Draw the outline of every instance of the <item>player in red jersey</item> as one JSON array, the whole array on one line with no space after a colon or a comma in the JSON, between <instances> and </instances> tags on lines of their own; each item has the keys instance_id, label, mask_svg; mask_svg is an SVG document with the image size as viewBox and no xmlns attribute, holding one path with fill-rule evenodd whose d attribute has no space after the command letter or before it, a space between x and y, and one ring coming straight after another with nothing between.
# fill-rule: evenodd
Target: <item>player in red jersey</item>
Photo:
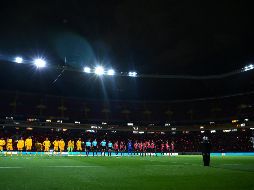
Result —
<instances>
[{"instance_id":1,"label":"player in red jersey","mask_svg":"<svg viewBox=\"0 0 254 190\"><path fill-rule=\"evenodd\" d=\"M150 141L148 141L146 142L147 152L150 153L150 157L151 155L151 146Z\"/></svg>"},{"instance_id":2,"label":"player in red jersey","mask_svg":"<svg viewBox=\"0 0 254 190\"><path fill-rule=\"evenodd\" d=\"M114 144L114 150L116 155L118 155L119 149L118 141L117 140Z\"/></svg>"},{"instance_id":3,"label":"player in red jersey","mask_svg":"<svg viewBox=\"0 0 254 190\"><path fill-rule=\"evenodd\" d=\"M173 140L171 143L171 156L175 151L175 144Z\"/></svg>"},{"instance_id":4,"label":"player in red jersey","mask_svg":"<svg viewBox=\"0 0 254 190\"><path fill-rule=\"evenodd\" d=\"M157 157L156 150L156 149L154 141L152 139L151 145L150 143L151 152L153 152ZM151 157L151 154L150 155Z\"/></svg>"},{"instance_id":5,"label":"player in red jersey","mask_svg":"<svg viewBox=\"0 0 254 190\"><path fill-rule=\"evenodd\" d=\"M141 141L138 145L139 150L140 154L140 156L143 156L143 143Z\"/></svg>"},{"instance_id":6,"label":"player in red jersey","mask_svg":"<svg viewBox=\"0 0 254 190\"><path fill-rule=\"evenodd\" d=\"M166 151L166 153L168 153L170 157L170 147L168 142L167 140L165 145Z\"/></svg>"},{"instance_id":7,"label":"player in red jersey","mask_svg":"<svg viewBox=\"0 0 254 190\"><path fill-rule=\"evenodd\" d=\"M139 142L135 141L134 146L134 155L137 153L138 156L138 143Z\"/></svg>"},{"instance_id":8,"label":"player in red jersey","mask_svg":"<svg viewBox=\"0 0 254 190\"><path fill-rule=\"evenodd\" d=\"M161 142L161 143L160 149L161 155L164 155L164 144L165 143Z\"/></svg>"},{"instance_id":9,"label":"player in red jersey","mask_svg":"<svg viewBox=\"0 0 254 190\"><path fill-rule=\"evenodd\" d=\"M124 142L122 140L120 143L120 148L121 156L122 156L124 152L126 147Z\"/></svg>"},{"instance_id":10,"label":"player in red jersey","mask_svg":"<svg viewBox=\"0 0 254 190\"><path fill-rule=\"evenodd\" d=\"M142 147L143 149L143 153L146 157L147 146L146 148L146 142L144 142Z\"/></svg>"}]
</instances>

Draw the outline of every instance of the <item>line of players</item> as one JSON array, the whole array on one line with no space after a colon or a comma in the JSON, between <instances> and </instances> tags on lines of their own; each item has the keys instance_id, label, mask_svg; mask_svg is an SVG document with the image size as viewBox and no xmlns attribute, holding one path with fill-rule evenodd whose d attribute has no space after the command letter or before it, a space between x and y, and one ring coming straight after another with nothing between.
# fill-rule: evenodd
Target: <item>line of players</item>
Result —
<instances>
[{"instance_id":1,"label":"line of players","mask_svg":"<svg viewBox=\"0 0 254 190\"><path fill-rule=\"evenodd\" d=\"M133 144L131 140L129 140L126 145L124 141L117 142L119 141L114 142L114 144L110 141L106 142L105 138L99 144L95 138L91 143L90 138L85 142L83 142L80 137L75 143L73 140L69 140L67 144L67 152L74 152L72 151L80 152L85 151L87 156L91 151L93 155L98 155L98 152L105 156L105 152L107 151L109 157L113 151L116 155L121 154L121 156L124 152L128 152L130 154L145 156L150 153L155 153L160 152L161 154L168 153L173 153L175 149L173 140L169 145L168 141L162 142L158 145L155 144L154 141L147 141L141 142L135 141ZM53 151L56 152L60 152L60 153L65 151L65 141L62 139L58 140L58 139L54 140L51 145L50 139L46 138L42 143L36 142L35 145L36 151L39 152L41 151L48 152L50 151L50 148L53 144ZM33 145L33 141L31 137L29 137L26 139L20 138L19 140L15 141L16 143L17 150L21 152L25 149L27 152L32 150ZM10 137L5 141L2 137L0 140L0 152L3 152L5 146L7 151L13 151L13 141ZM75 147L76 144L76 148Z\"/></svg>"}]
</instances>

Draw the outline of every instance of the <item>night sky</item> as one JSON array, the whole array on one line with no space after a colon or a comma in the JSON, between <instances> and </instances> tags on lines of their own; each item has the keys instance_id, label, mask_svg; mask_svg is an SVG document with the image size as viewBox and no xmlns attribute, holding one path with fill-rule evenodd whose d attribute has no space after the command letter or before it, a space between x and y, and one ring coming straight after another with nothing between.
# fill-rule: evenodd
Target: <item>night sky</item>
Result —
<instances>
[{"instance_id":1,"label":"night sky","mask_svg":"<svg viewBox=\"0 0 254 190\"><path fill-rule=\"evenodd\" d=\"M2 63L14 55L22 55L28 59L36 55L44 55L52 65L61 65L66 57L68 66L75 68L81 68L85 65L93 65L97 61L120 71L136 70L140 73L149 74L172 74L203 75L218 74L242 68L243 66L254 62L253 39L253 23L251 5L244 1L199 1L180 1L170 0L166 1L144 0L132 1L128 0L124 1L114 0L103 1L95 0L91 1L65 0L35 2L21 1L9 1L1 2L0 11L0 56ZM249 90L253 87L244 87L238 91L237 83L238 79L234 78L234 88L227 86L233 81L198 82L189 87L190 81L157 81L150 79L143 81L136 81L137 85L134 89L145 87L144 91L132 92L137 95L125 96L129 98L168 99L173 92L165 90L170 88L175 92L174 99L185 98L179 95L186 92L181 89L177 94L179 84L188 85L188 91L194 90L197 94L190 95L190 98L205 96L220 95ZM124 81L111 88L119 93L111 98L122 98L121 92L126 95L126 89L121 87L127 83L130 88L133 82ZM1 88L22 89L25 85L12 80L8 85L2 83ZM42 90L46 93L52 93L62 87L54 88L49 86L50 82L46 83ZM214 86L210 87L211 84L217 86L218 90L230 88L227 92L214 93ZM79 95L80 90L83 86L78 85L73 91L73 95ZM2 82L7 80L6 72L1 77ZM2 73L11 68L1 66ZM153 96L149 97L142 94L149 94L162 95L157 97ZM62 79L72 77L68 72ZM49 80L53 80L57 72ZM89 95L81 93L81 97ZM240 81L238 86L243 86ZM197 92L201 88L202 93ZM155 92L151 93L148 89ZM154 86L154 89L149 88Z\"/></svg>"}]
</instances>

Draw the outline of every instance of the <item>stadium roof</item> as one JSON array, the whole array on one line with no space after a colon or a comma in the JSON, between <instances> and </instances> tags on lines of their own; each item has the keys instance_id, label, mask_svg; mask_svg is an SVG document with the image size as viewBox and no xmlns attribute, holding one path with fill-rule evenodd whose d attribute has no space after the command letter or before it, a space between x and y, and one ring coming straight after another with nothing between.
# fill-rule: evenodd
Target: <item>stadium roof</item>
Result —
<instances>
[{"instance_id":1,"label":"stadium roof","mask_svg":"<svg viewBox=\"0 0 254 190\"><path fill-rule=\"evenodd\" d=\"M119 71L129 71L133 70L139 73L152 74L192 75L205 76L225 73L239 69L253 62L253 30L251 26L251 6L246 2L231 2L229 7L228 1L215 2L208 5L199 2L187 1L183 2L173 1L157 2L144 0L136 1L66 1L50 2L32 2L28 3L18 2L4 2L0 10L1 22L0 40L1 78L1 89L6 89L41 92L60 95L120 99L183 99L216 96L249 91L253 89L251 73L239 75L222 80L203 80L199 81L187 80L145 79L109 78L102 81L89 76L85 76L81 73L65 72L51 70L35 71L30 68L18 66L8 65L7 62L17 56L22 55L24 59L30 59L36 56L46 57L49 63L55 65L66 65L75 69L82 68L87 65L92 67L98 62L106 66L114 68Z\"/></svg>"},{"instance_id":2,"label":"stadium roof","mask_svg":"<svg viewBox=\"0 0 254 190\"><path fill-rule=\"evenodd\" d=\"M49 94L60 96L79 97L86 99L119 100L163 100L172 101L224 96L236 94L244 94L253 91L253 71L245 72L229 77L223 79L201 80L175 79L160 79L132 77L119 77L115 76L111 77L99 77L95 75L85 75L87 73L66 71L63 72L58 70L49 68L37 69L28 65L23 65L6 62L5 63L1 62L0 67L1 72L0 79L1 80L0 87L1 90L5 90Z\"/></svg>"}]
</instances>

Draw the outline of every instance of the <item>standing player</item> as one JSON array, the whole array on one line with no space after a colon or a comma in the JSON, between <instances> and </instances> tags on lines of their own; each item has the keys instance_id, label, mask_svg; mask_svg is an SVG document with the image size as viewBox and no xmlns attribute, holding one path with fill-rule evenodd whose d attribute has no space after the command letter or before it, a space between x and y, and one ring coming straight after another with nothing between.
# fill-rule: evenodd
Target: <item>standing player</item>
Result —
<instances>
[{"instance_id":1,"label":"standing player","mask_svg":"<svg viewBox=\"0 0 254 190\"><path fill-rule=\"evenodd\" d=\"M11 151L11 157L12 155L13 147L12 143L12 139L11 138L7 138L6 149L7 151Z\"/></svg>"},{"instance_id":2,"label":"standing player","mask_svg":"<svg viewBox=\"0 0 254 190\"><path fill-rule=\"evenodd\" d=\"M60 153L62 156L62 153L65 149L65 143L63 139L62 138L59 142L59 147Z\"/></svg>"},{"instance_id":3,"label":"standing player","mask_svg":"<svg viewBox=\"0 0 254 190\"><path fill-rule=\"evenodd\" d=\"M47 137L43 143L44 148L44 152L48 154L49 156L49 149L51 145L51 143Z\"/></svg>"},{"instance_id":4,"label":"standing player","mask_svg":"<svg viewBox=\"0 0 254 190\"><path fill-rule=\"evenodd\" d=\"M98 147L96 139L95 138L93 142L92 143L92 147L93 155L94 157L94 152L96 152L96 157L97 155L97 151Z\"/></svg>"},{"instance_id":5,"label":"standing player","mask_svg":"<svg viewBox=\"0 0 254 190\"><path fill-rule=\"evenodd\" d=\"M108 156L111 156L112 151L113 147L113 144L110 140L108 143Z\"/></svg>"},{"instance_id":6,"label":"standing player","mask_svg":"<svg viewBox=\"0 0 254 190\"><path fill-rule=\"evenodd\" d=\"M57 153L59 149L59 142L56 138L53 143L54 148L53 151L54 149L54 154L58 154Z\"/></svg>"},{"instance_id":7,"label":"standing player","mask_svg":"<svg viewBox=\"0 0 254 190\"><path fill-rule=\"evenodd\" d=\"M100 143L101 147L101 157L103 152L105 157L106 146L106 142L105 139Z\"/></svg>"},{"instance_id":8,"label":"standing player","mask_svg":"<svg viewBox=\"0 0 254 190\"><path fill-rule=\"evenodd\" d=\"M171 143L171 148L172 156L174 152L175 154L175 144L173 140Z\"/></svg>"},{"instance_id":9,"label":"standing player","mask_svg":"<svg viewBox=\"0 0 254 190\"><path fill-rule=\"evenodd\" d=\"M125 143L122 141L120 143L120 148L121 156L122 156L126 149Z\"/></svg>"},{"instance_id":10,"label":"standing player","mask_svg":"<svg viewBox=\"0 0 254 190\"><path fill-rule=\"evenodd\" d=\"M150 141L147 141L146 144L147 152L150 153L150 157L151 155L151 146Z\"/></svg>"},{"instance_id":11,"label":"standing player","mask_svg":"<svg viewBox=\"0 0 254 190\"><path fill-rule=\"evenodd\" d=\"M156 149L154 141L152 139L151 145L150 143L151 151L151 152L155 154L157 157L156 150ZM151 154L150 155L151 157Z\"/></svg>"},{"instance_id":12,"label":"standing player","mask_svg":"<svg viewBox=\"0 0 254 190\"><path fill-rule=\"evenodd\" d=\"M25 141L26 155L28 151L31 151L32 147L32 138L30 137L28 137ZM30 153L31 155L31 152Z\"/></svg>"},{"instance_id":13,"label":"standing player","mask_svg":"<svg viewBox=\"0 0 254 190\"><path fill-rule=\"evenodd\" d=\"M82 148L82 142L80 137L76 143L76 151L79 151L81 156Z\"/></svg>"},{"instance_id":14,"label":"standing player","mask_svg":"<svg viewBox=\"0 0 254 190\"><path fill-rule=\"evenodd\" d=\"M2 155L3 153L3 148L6 144L5 140L2 138L0 140L0 151Z\"/></svg>"},{"instance_id":15,"label":"standing player","mask_svg":"<svg viewBox=\"0 0 254 190\"><path fill-rule=\"evenodd\" d=\"M138 156L138 143L139 142L135 141L134 146L134 155L137 153Z\"/></svg>"},{"instance_id":16,"label":"standing player","mask_svg":"<svg viewBox=\"0 0 254 190\"><path fill-rule=\"evenodd\" d=\"M147 143L145 141L142 146L143 150L143 153L146 157L147 148L146 144L147 146Z\"/></svg>"},{"instance_id":17,"label":"standing player","mask_svg":"<svg viewBox=\"0 0 254 190\"><path fill-rule=\"evenodd\" d=\"M114 150L116 155L118 155L119 149L118 141L117 140L114 144Z\"/></svg>"},{"instance_id":18,"label":"standing player","mask_svg":"<svg viewBox=\"0 0 254 190\"><path fill-rule=\"evenodd\" d=\"M132 155L132 144L131 140L129 140L127 146L128 144L128 156L129 154Z\"/></svg>"},{"instance_id":19,"label":"standing player","mask_svg":"<svg viewBox=\"0 0 254 190\"><path fill-rule=\"evenodd\" d=\"M160 148L161 155L164 155L164 144L162 140Z\"/></svg>"},{"instance_id":20,"label":"standing player","mask_svg":"<svg viewBox=\"0 0 254 190\"><path fill-rule=\"evenodd\" d=\"M68 141L68 145L67 149L69 153L71 152L72 154L74 147L74 141L70 140Z\"/></svg>"},{"instance_id":21,"label":"standing player","mask_svg":"<svg viewBox=\"0 0 254 190\"><path fill-rule=\"evenodd\" d=\"M170 146L167 140L165 145L166 153L168 153L169 155L170 156Z\"/></svg>"},{"instance_id":22,"label":"standing player","mask_svg":"<svg viewBox=\"0 0 254 190\"><path fill-rule=\"evenodd\" d=\"M89 156L91 147L91 143L89 138L86 142L86 156Z\"/></svg>"},{"instance_id":23,"label":"standing player","mask_svg":"<svg viewBox=\"0 0 254 190\"><path fill-rule=\"evenodd\" d=\"M143 156L143 145L142 141L138 144L139 152L140 152L140 156Z\"/></svg>"},{"instance_id":24,"label":"standing player","mask_svg":"<svg viewBox=\"0 0 254 190\"><path fill-rule=\"evenodd\" d=\"M22 153L25 143L24 145L24 141L22 137L18 140L17 144L17 148L21 155L22 155Z\"/></svg>"}]
</instances>

